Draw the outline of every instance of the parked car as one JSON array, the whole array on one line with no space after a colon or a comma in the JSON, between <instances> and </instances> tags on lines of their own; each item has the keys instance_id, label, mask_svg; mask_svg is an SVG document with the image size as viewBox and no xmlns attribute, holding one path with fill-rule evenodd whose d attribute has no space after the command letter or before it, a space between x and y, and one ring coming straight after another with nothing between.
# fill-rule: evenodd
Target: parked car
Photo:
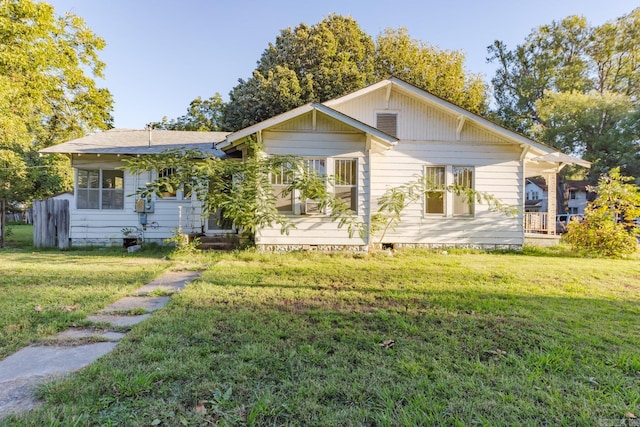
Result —
<instances>
[{"instance_id":1,"label":"parked car","mask_svg":"<svg viewBox=\"0 0 640 427\"><path fill-rule=\"evenodd\" d=\"M567 228L570 221L583 221L583 215L579 214L572 214L565 213L556 215L556 234L562 234L567 232Z\"/></svg>"}]
</instances>

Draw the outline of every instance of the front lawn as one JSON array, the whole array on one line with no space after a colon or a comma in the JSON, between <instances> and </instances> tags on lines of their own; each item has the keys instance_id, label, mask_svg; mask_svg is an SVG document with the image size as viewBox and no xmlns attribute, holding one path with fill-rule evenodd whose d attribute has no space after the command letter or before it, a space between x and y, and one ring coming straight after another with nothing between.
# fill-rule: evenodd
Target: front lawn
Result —
<instances>
[{"instance_id":1,"label":"front lawn","mask_svg":"<svg viewBox=\"0 0 640 427\"><path fill-rule=\"evenodd\" d=\"M636 260L605 260L572 258L550 253L514 254L408 251L389 256L303 253L282 255L247 252L232 254L207 254L196 261L211 265L201 278L173 297L169 305L132 330L114 352L66 380L59 380L40 389L46 405L23 418L10 418L4 421L14 425L298 425L488 425L611 425L640 416L640 263Z\"/></svg>"},{"instance_id":2,"label":"front lawn","mask_svg":"<svg viewBox=\"0 0 640 427\"><path fill-rule=\"evenodd\" d=\"M0 360L17 350L40 339L66 329L81 322L84 318L146 283L169 267L171 263L162 259L163 253L150 253L128 254L121 248L105 250L94 249L65 251L49 250L37 251L32 249L32 227L24 225L13 226L5 248L0 249Z\"/></svg>"}]
</instances>

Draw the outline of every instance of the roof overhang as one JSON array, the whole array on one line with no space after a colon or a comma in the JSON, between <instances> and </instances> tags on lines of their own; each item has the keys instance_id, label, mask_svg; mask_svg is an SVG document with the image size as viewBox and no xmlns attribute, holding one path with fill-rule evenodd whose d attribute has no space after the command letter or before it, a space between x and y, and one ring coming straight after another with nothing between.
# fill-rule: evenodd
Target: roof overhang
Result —
<instances>
[{"instance_id":1,"label":"roof overhang","mask_svg":"<svg viewBox=\"0 0 640 427\"><path fill-rule=\"evenodd\" d=\"M459 127L463 125L466 120L519 146L523 149L523 159L527 162L533 161L560 168L567 164L575 164L589 168L590 163L578 158L572 157L558 151L553 148L497 124L479 115L469 111L437 96L416 87L395 77L391 77L352 93L323 103L325 106L331 107L381 89L387 89L387 96L392 87L402 93L425 102L433 107L458 118Z\"/></svg>"},{"instance_id":2,"label":"roof overhang","mask_svg":"<svg viewBox=\"0 0 640 427\"><path fill-rule=\"evenodd\" d=\"M93 154L98 155L148 155L159 154L168 150L196 150L200 152L218 157L225 157L224 153L214 148L214 144L225 138L228 133L220 132L163 131L154 129L151 133L145 130L112 129L108 131L94 134L42 149L39 153L46 154L55 153L85 155Z\"/></svg>"},{"instance_id":3,"label":"roof overhang","mask_svg":"<svg viewBox=\"0 0 640 427\"><path fill-rule=\"evenodd\" d=\"M398 138L389 135L375 128L322 104L316 103L309 103L238 131L228 135L226 139L215 146L219 149L226 151L230 150L243 143L244 139L251 135L255 134L278 125L292 119L308 113L314 111L318 112L354 128L366 134L375 142L384 146L390 147L397 144Z\"/></svg>"}]
</instances>

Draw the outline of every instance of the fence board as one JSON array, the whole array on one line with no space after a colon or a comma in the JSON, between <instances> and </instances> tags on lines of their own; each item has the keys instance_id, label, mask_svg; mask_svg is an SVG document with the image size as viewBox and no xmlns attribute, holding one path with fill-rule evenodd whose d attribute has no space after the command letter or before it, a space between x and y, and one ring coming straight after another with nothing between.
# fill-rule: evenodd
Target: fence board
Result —
<instances>
[{"instance_id":1,"label":"fence board","mask_svg":"<svg viewBox=\"0 0 640 427\"><path fill-rule=\"evenodd\" d=\"M69 247L69 235L70 225L69 202L66 200L57 200L50 199L46 200L35 200L33 205L34 243L34 247L56 247L60 249L64 249Z\"/></svg>"}]
</instances>

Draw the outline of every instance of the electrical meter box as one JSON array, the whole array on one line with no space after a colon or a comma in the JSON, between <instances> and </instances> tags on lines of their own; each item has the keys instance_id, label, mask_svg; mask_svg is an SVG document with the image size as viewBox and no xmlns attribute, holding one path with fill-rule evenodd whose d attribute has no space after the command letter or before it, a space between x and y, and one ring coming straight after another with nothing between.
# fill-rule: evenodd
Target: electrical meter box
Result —
<instances>
[{"instance_id":1,"label":"electrical meter box","mask_svg":"<svg viewBox=\"0 0 640 427\"><path fill-rule=\"evenodd\" d=\"M151 198L140 198L136 200L135 205L135 212L138 213L152 213L154 210L154 204Z\"/></svg>"}]
</instances>

